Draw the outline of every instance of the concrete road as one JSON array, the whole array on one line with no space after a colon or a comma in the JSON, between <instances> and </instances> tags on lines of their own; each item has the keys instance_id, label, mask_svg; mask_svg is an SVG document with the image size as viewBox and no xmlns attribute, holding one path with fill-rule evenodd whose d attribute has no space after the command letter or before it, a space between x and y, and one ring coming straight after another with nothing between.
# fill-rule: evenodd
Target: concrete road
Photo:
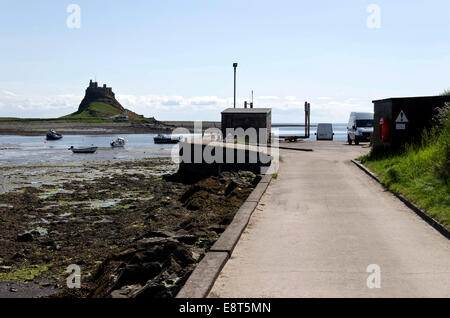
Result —
<instances>
[{"instance_id":1,"label":"concrete road","mask_svg":"<svg viewBox=\"0 0 450 318\"><path fill-rule=\"evenodd\" d=\"M341 142L305 142L301 147L310 146L315 152L281 151L282 160L277 179L270 184L232 256L222 271L211 292L209 297L450 297L450 242L353 164L349 161L369 150L360 146L349 146ZM367 288L367 278L373 287L379 282L380 288ZM377 265L380 270L379 280L375 277ZM375 264L370 273L366 271L371 264Z\"/></svg>"}]
</instances>

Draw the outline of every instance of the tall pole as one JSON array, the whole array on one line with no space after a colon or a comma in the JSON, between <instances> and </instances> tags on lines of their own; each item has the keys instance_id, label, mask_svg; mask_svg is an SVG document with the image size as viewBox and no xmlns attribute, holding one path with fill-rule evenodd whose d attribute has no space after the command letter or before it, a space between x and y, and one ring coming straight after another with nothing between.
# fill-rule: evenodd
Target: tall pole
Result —
<instances>
[{"instance_id":1,"label":"tall pole","mask_svg":"<svg viewBox=\"0 0 450 318\"><path fill-rule=\"evenodd\" d=\"M236 69L238 65L238 63L233 63L234 73L234 108L236 108Z\"/></svg>"},{"instance_id":2,"label":"tall pole","mask_svg":"<svg viewBox=\"0 0 450 318\"><path fill-rule=\"evenodd\" d=\"M307 106L308 106L307 102L305 102L304 109L305 114L304 118L305 126L305 137L308 137L307 132Z\"/></svg>"}]
</instances>

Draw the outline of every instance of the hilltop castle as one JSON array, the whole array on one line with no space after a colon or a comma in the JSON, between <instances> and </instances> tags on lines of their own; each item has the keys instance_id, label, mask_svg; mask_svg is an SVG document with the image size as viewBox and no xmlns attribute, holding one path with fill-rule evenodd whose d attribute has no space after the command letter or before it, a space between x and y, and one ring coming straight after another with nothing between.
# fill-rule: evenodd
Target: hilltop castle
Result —
<instances>
[{"instance_id":1,"label":"hilltop castle","mask_svg":"<svg viewBox=\"0 0 450 318\"><path fill-rule=\"evenodd\" d=\"M80 113L87 109L92 102L99 102L107 104L112 106L116 108L119 113L123 113L127 110L116 100L115 95L111 87L107 87L105 83L102 87L99 87L97 82L90 81L89 85L85 91L85 95L79 106L77 113Z\"/></svg>"},{"instance_id":2,"label":"hilltop castle","mask_svg":"<svg viewBox=\"0 0 450 318\"><path fill-rule=\"evenodd\" d=\"M116 100L115 95L111 87L109 87L105 84L101 87L99 87L98 83L90 80L89 85L85 91L85 95L79 106L78 111L70 115L88 114L86 115L91 117L106 118L110 118L118 116L125 116L132 118L143 117L125 108ZM101 109L101 105L105 105L106 108Z\"/></svg>"},{"instance_id":3,"label":"hilltop castle","mask_svg":"<svg viewBox=\"0 0 450 318\"><path fill-rule=\"evenodd\" d=\"M86 91L86 96L95 96L101 98L101 97L110 98L115 98L115 94L112 92L112 88L111 87L107 87L105 83L102 87L98 87L98 83L91 80L90 81L89 85Z\"/></svg>"}]
</instances>

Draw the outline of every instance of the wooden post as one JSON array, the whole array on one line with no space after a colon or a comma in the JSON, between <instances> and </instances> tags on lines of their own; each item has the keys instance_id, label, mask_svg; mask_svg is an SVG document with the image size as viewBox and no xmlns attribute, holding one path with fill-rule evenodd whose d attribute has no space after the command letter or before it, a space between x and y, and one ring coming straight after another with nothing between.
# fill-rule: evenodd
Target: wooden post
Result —
<instances>
[{"instance_id":1,"label":"wooden post","mask_svg":"<svg viewBox=\"0 0 450 318\"><path fill-rule=\"evenodd\" d=\"M308 103L308 139L310 136L310 103Z\"/></svg>"},{"instance_id":2,"label":"wooden post","mask_svg":"<svg viewBox=\"0 0 450 318\"><path fill-rule=\"evenodd\" d=\"M309 138L307 137L309 137L308 129L309 131L308 126L308 102L305 102L305 137Z\"/></svg>"},{"instance_id":3,"label":"wooden post","mask_svg":"<svg viewBox=\"0 0 450 318\"><path fill-rule=\"evenodd\" d=\"M305 137L308 138L310 137L310 103L306 102L305 103Z\"/></svg>"}]
</instances>

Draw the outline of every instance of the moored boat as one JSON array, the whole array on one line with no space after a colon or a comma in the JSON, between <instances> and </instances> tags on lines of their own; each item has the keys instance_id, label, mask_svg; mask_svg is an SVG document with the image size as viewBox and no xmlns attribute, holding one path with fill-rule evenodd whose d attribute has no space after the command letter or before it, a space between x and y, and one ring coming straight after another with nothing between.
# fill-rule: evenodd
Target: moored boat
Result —
<instances>
[{"instance_id":1,"label":"moored boat","mask_svg":"<svg viewBox=\"0 0 450 318\"><path fill-rule=\"evenodd\" d=\"M98 147L93 147L95 146L89 147L84 147L74 148L72 145L69 149L70 151L71 149L73 153L95 153L97 151Z\"/></svg>"},{"instance_id":2,"label":"moored boat","mask_svg":"<svg viewBox=\"0 0 450 318\"><path fill-rule=\"evenodd\" d=\"M111 147L124 147L125 145L125 139L118 137L120 138L118 138L110 143Z\"/></svg>"},{"instance_id":3,"label":"moored boat","mask_svg":"<svg viewBox=\"0 0 450 318\"><path fill-rule=\"evenodd\" d=\"M63 136L55 131L56 130L51 129L48 133L47 131L46 138L48 140L58 140L62 138Z\"/></svg>"},{"instance_id":4,"label":"moored boat","mask_svg":"<svg viewBox=\"0 0 450 318\"><path fill-rule=\"evenodd\" d=\"M177 137L173 138L170 136L160 134L154 137L154 143L157 144L175 144L181 141L182 137Z\"/></svg>"}]
</instances>

